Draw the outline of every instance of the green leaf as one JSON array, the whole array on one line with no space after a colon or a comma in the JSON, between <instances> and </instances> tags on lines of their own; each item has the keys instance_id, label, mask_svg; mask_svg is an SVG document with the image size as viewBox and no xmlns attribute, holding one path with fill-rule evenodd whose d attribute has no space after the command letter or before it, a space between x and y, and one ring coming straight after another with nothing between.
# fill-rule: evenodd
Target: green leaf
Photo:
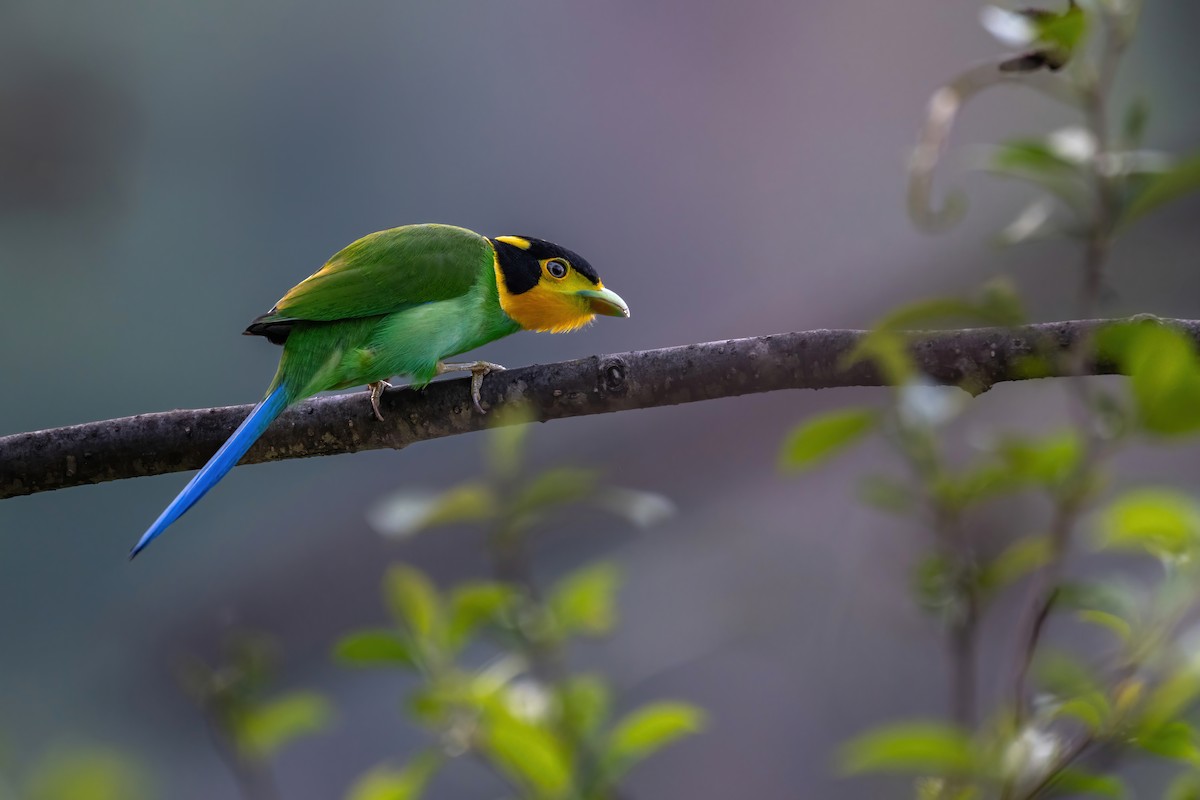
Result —
<instances>
[{"instance_id":1,"label":"green leaf","mask_svg":"<svg viewBox=\"0 0 1200 800\"><path fill-rule=\"evenodd\" d=\"M859 408L834 411L810 419L793 430L786 438L780 457L780 465L787 469L801 470L811 468L859 440L878 424L879 418L878 413L872 409Z\"/></svg>"},{"instance_id":2,"label":"green leaf","mask_svg":"<svg viewBox=\"0 0 1200 800\"><path fill-rule=\"evenodd\" d=\"M618 722L610 735L605 758L610 761L615 774L623 772L635 763L644 759L666 746L684 737L703 730L706 720L704 712L691 704L676 702L656 702L635 710Z\"/></svg>"},{"instance_id":3,"label":"green leaf","mask_svg":"<svg viewBox=\"0 0 1200 800\"><path fill-rule=\"evenodd\" d=\"M942 553L932 553L919 560L913 570L910 583L918 605L924 610L935 613L946 614L952 612L961 606L962 592L960 581L956 580L956 564Z\"/></svg>"},{"instance_id":4,"label":"green leaf","mask_svg":"<svg viewBox=\"0 0 1200 800\"><path fill-rule=\"evenodd\" d=\"M1049 784L1049 789L1054 795L1077 796L1097 796L1121 800L1129 794L1122 781L1115 776L1094 774L1077 767L1071 767L1059 771Z\"/></svg>"},{"instance_id":5,"label":"green leaf","mask_svg":"<svg viewBox=\"0 0 1200 800\"><path fill-rule=\"evenodd\" d=\"M1128 643L1132 637L1132 626L1127 620L1115 614L1099 610L1087 609L1078 612L1077 616L1082 621L1103 627L1114 633L1123 643Z\"/></svg>"},{"instance_id":6,"label":"green leaf","mask_svg":"<svg viewBox=\"0 0 1200 800\"><path fill-rule=\"evenodd\" d=\"M870 772L898 772L952 776L970 775L978 767L975 749L967 733L954 726L933 722L912 722L891 725L875 729L854 739L841 748L839 761L841 770L850 774Z\"/></svg>"},{"instance_id":7,"label":"green leaf","mask_svg":"<svg viewBox=\"0 0 1200 800\"><path fill-rule=\"evenodd\" d=\"M1200 800L1200 773L1194 772L1185 772L1177 777L1169 786L1163 800Z\"/></svg>"},{"instance_id":8,"label":"green leaf","mask_svg":"<svg viewBox=\"0 0 1200 800\"><path fill-rule=\"evenodd\" d=\"M615 619L615 594L619 584L619 571L613 563L604 562L583 568L569 575L557 583L549 594L548 605L558 624L564 632L597 635L607 633L613 626Z\"/></svg>"},{"instance_id":9,"label":"green leaf","mask_svg":"<svg viewBox=\"0 0 1200 800\"><path fill-rule=\"evenodd\" d=\"M953 509L961 511L973 505L996 497L1011 491L1018 486L1011 469L1003 465L991 463L984 463L953 472L943 472L929 484L929 490L941 504Z\"/></svg>"},{"instance_id":10,"label":"green leaf","mask_svg":"<svg viewBox=\"0 0 1200 800\"><path fill-rule=\"evenodd\" d=\"M285 695L248 710L236 723L235 736L239 749L252 758L263 760L270 758L283 747L300 737L319 732L327 726L332 718L332 708L325 698L313 692L301 691Z\"/></svg>"},{"instance_id":11,"label":"green leaf","mask_svg":"<svg viewBox=\"0 0 1200 800\"><path fill-rule=\"evenodd\" d=\"M1164 758L1189 763L1195 766L1200 766L1200 747L1197 743L1197 732L1192 726L1182 720L1176 720L1137 734L1134 738L1134 744L1147 752Z\"/></svg>"},{"instance_id":12,"label":"green leaf","mask_svg":"<svg viewBox=\"0 0 1200 800\"><path fill-rule=\"evenodd\" d=\"M497 512L499 505L492 487L480 482L469 482L435 495L407 490L390 496L373 508L368 514L368 521L373 528L384 535L405 538L432 527L457 523L483 521L493 518Z\"/></svg>"},{"instance_id":13,"label":"green leaf","mask_svg":"<svg viewBox=\"0 0 1200 800\"><path fill-rule=\"evenodd\" d=\"M28 780L27 792L19 796L25 800L143 800L150 797L149 784L142 770L128 757L114 750L106 749L87 749L56 752L38 762Z\"/></svg>"},{"instance_id":14,"label":"green leaf","mask_svg":"<svg viewBox=\"0 0 1200 800\"><path fill-rule=\"evenodd\" d=\"M995 559L983 566L979 581L981 589L990 592L998 591L1049 563L1052 553L1052 544L1048 536L1033 536L1017 540L1000 553Z\"/></svg>"},{"instance_id":15,"label":"green leaf","mask_svg":"<svg viewBox=\"0 0 1200 800\"><path fill-rule=\"evenodd\" d=\"M1128 225L1160 207L1194 192L1200 189L1200 153L1196 153L1176 163L1171 169L1151 177L1125 207L1121 221L1121 225Z\"/></svg>"},{"instance_id":16,"label":"green leaf","mask_svg":"<svg viewBox=\"0 0 1200 800\"><path fill-rule=\"evenodd\" d=\"M563 747L552 734L539 727L502 714L494 714L485 718L481 732L483 746L491 757L507 773L522 784L532 786L540 797L556 798L565 796L570 788L572 773L570 761Z\"/></svg>"},{"instance_id":17,"label":"green leaf","mask_svg":"<svg viewBox=\"0 0 1200 800\"><path fill-rule=\"evenodd\" d=\"M988 169L993 173L1032 183L1061 200L1070 208L1078 212L1087 208L1089 204L1089 186L1090 174L1085 166L1062 157L1045 140L1017 139L997 146Z\"/></svg>"},{"instance_id":18,"label":"green leaf","mask_svg":"<svg viewBox=\"0 0 1200 800\"><path fill-rule=\"evenodd\" d=\"M1129 103L1122 124L1122 149L1132 150L1140 147L1143 142L1150 115L1150 107L1145 97L1139 96Z\"/></svg>"},{"instance_id":19,"label":"green leaf","mask_svg":"<svg viewBox=\"0 0 1200 800\"><path fill-rule=\"evenodd\" d=\"M591 737L607 721L611 700L611 694L607 685L600 677L592 675L579 675L568 679L560 688L560 701L565 722L579 736L584 739Z\"/></svg>"},{"instance_id":20,"label":"green leaf","mask_svg":"<svg viewBox=\"0 0 1200 800\"><path fill-rule=\"evenodd\" d=\"M1160 728L1174 721L1194 704L1200 695L1200 671L1185 667L1171 675L1151 691L1144 704L1142 717L1138 724L1138 735L1152 735Z\"/></svg>"},{"instance_id":21,"label":"green leaf","mask_svg":"<svg viewBox=\"0 0 1200 800\"><path fill-rule=\"evenodd\" d=\"M433 753L427 752L418 756L402 768L396 768L386 764L376 767L364 775L351 787L346 800L418 800L423 793L427 784L443 763L441 757Z\"/></svg>"},{"instance_id":22,"label":"green leaf","mask_svg":"<svg viewBox=\"0 0 1200 800\"><path fill-rule=\"evenodd\" d=\"M518 595L513 587L498 583L479 582L463 584L453 591L450 597L450 618L447 630L448 641L455 650L462 646L476 630L483 626L501 620L513 607Z\"/></svg>"},{"instance_id":23,"label":"green leaf","mask_svg":"<svg viewBox=\"0 0 1200 800\"><path fill-rule=\"evenodd\" d=\"M504 480L510 480L516 477L520 470L525 442L532 427L529 423L533 421L530 411L514 405L505 405L488 416L493 426L488 434L485 457L490 473Z\"/></svg>"},{"instance_id":24,"label":"green leaf","mask_svg":"<svg viewBox=\"0 0 1200 800\"><path fill-rule=\"evenodd\" d=\"M1099 544L1104 548L1140 550L1163 559L1174 559L1187 556L1195 551L1200 540L1200 510L1191 498L1181 493L1163 489L1143 489L1127 492L1102 512L1099 536Z\"/></svg>"},{"instance_id":25,"label":"green leaf","mask_svg":"<svg viewBox=\"0 0 1200 800\"><path fill-rule=\"evenodd\" d=\"M848 369L861 362L871 362L882 374L890 385L903 385L912 381L917 375L917 369L909 349L908 336L900 332L884 328L879 328L866 333L859 342L841 361L839 369Z\"/></svg>"},{"instance_id":26,"label":"green leaf","mask_svg":"<svg viewBox=\"0 0 1200 800\"><path fill-rule=\"evenodd\" d=\"M416 666L417 661L410 645L399 637L395 631L381 629L355 631L341 638L335 646L334 655L340 661L346 664L356 666L401 666L411 668Z\"/></svg>"},{"instance_id":27,"label":"green leaf","mask_svg":"<svg viewBox=\"0 0 1200 800\"><path fill-rule=\"evenodd\" d=\"M1098 348L1102 358L1115 361L1122 372L1130 376L1132 392L1142 426L1151 433L1168 435L1188 433L1200 429L1200 359L1191 340L1181 332L1153 320L1109 326L1098 336Z\"/></svg>"},{"instance_id":28,"label":"green leaf","mask_svg":"<svg viewBox=\"0 0 1200 800\"><path fill-rule=\"evenodd\" d=\"M513 512L518 515L530 514L550 507L573 504L588 498L594 493L597 483L598 475L597 470L565 467L546 471L534 478L520 490L512 504Z\"/></svg>"},{"instance_id":29,"label":"green leaf","mask_svg":"<svg viewBox=\"0 0 1200 800\"><path fill-rule=\"evenodd\" d=\"M1041 650L1034 659L1034 671L1042 688L1053 696L1064 700L1076 697L1089 696L1093 693L1103 695L1100 684L1089 667L1073 656L1061 651L1049 650Z\"/></svg>"},{"instance_id":30,"label":"green leaf","mask_svg":"<svg viewBox=\"0 0 1200 800\"><path fill-rule=\"evenodd\" d=\"M1104 727L1111 715L1112 709L1111 704L1105 696L1099 691L1090 691L1065 700L1054 709L1054 716L1060 718L1070 718L1082 723L1089 732L1095 732Z\"/></svg>"},{"instance_id":31,"label":"green leaf","mask_svg":"<svg viewBox=\"0 0 1200 800\"><path fill-rule=\"evenodd\" d=\"M440 604L438 593L431 581L420 571L406 565L394 565L388 569L384 581L384 593L387 606L398 623L405 626L420 639L428 639L439 624Z\"/></svg>"},{"instance_id":32,"label":"green leaf","mask_svg":"<svg viewBox=\"0 0 1200 800\"><path fill-rule=\"evenodd\" d=\"M1053 489L1061 486L1073 477L1081 462L1084 448L1076 431L1068 430L1038 438L1009 438L1001 443L999 450L1001 456L1015 478L1021 481Z\"/></svg>"},{"instance_id":33,"label":"green leaf","mask_svg":"<svg viewBox=\"0 0 1200 800\"><path fill-rule=\"evenodd\" d=\"M868 475L859 482L858 497L863 503L882 511L897 514L908 514L915 510L918 504L919 491L911 486L888 476L878 475Z\"/></svg>"}]
</instances>

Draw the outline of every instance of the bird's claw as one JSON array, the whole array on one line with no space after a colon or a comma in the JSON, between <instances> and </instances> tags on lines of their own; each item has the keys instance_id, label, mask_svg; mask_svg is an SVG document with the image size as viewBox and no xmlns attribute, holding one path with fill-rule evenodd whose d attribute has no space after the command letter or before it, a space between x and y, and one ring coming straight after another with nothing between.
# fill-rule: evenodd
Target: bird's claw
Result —
<instances>
[{"instance_id":1,"label":"bird's claw","mask_svg":"<svg viewBox=\"0 0 1200 800\"><path fill-rule=\"evenodd\" d=\"M378 421L383 422L384 418L381 412L379 402L381 396L384 388L391 388L391 383L381 380L368 384L370 395L370 402L375 416Z\"/></svg>"},{"instance_id":2,"label":"bird's claw","mask_svg":"<svg viewBox=\"0 0 1200 800\"><path fill-rule=\"evenodd\" d=\"M479 362L472 367L471 389L472 399L475 409L481 414L487 414L486 410L482 407L480 394L484 376L493 371L503 371L505 368L499 365L486 362Z\"/></svg>"},{"instance_id":3,"label":"bird's claw","mask_svg":"<svg viewBox=\"0 0 1200 800\"><path fill-rule=\"evenodd\" d=\"M484 376L492 372L502 371L506 368L496 363L482 361L470 363L439 363L437 373L438 375L453 371L468 371L472 373L471 384L471 396L474 407L481 414L487 414L481 403L480 393Z\"/></svg>"}]
</instances>

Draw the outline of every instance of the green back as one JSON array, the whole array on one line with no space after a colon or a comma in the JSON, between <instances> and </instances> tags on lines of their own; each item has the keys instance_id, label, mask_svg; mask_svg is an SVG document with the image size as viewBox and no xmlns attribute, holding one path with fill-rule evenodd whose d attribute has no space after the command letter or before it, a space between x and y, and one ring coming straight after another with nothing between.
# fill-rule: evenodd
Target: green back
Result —
<instances>
[{"instance_id":1,"label":"green back","mask_svg":"<svg viewBox=\"0 0 1200 800\"><path fill-rule=\"evenodd\" d=\"M290 290L269 313L255 320L248 332L256 333L255 328L290 321L332 321L390 314L420 304L459 297L468 293L482 275L491 275L493 260L492 246L485 237L463 228L438 224L419 224L399 227L370 234L352 243L337 253L317 272Z\"/></svg>"}]
</instances>

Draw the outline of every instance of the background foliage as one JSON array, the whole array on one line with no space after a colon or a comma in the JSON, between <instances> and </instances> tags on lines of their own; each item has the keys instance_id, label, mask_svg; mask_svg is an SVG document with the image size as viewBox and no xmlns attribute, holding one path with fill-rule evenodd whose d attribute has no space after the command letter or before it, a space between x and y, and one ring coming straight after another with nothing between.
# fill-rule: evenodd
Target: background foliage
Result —
<instances>
[{"instance_id":1,"label":"background foliage","mask_svg":"<svg viewBox=\"0 0 1200 800\"><path fill-rule=\"evenodd\" d=\"M0 335L10 391L0 398L5 433L162 408L243 402L260 394L277 354L236 336L250 318L345 240L397 222L442 219L488 232L544 234L582 251L636 307L628 326L598 326L575 337L514 337L483 356L509 364L778 330L863 324L906 300L960 293L1001 322L1017 295L1031 318L1070 317L1080 295L1078 215L1066 198L1091 189L1077 136L1051 142L1044 135L1081 121L1072 108L1037 92L987 92L956 122L955 141L1017 141L1006 157L954 149L955 163L1040 175L1048 148L1062 195L1007 228L1031 187L939 169L936 186L962 183L973 201L961 227L942 239L919 238L896 208L900 166L930 90L964 63L1011 61L1039 48L997 47L976 21L982 4L820 2L791 7L697 1L654 6L321 4L147 4L123 7L19 1L0 11ZM1047 751L1047 742L992 722L993 710L1011 706L1014 626L1044 553L1046 505L1064 508L1079 447L1074 394L1055 385L995 388L972 401L915 384L883 407L876 391L792 394L556 424L534 439L528 464L604 464L619 482L672 496L681 512L644 536L577 510L539 542L536 578L545 588L594 558L621 564L620 622L604 641L574 636L571 664L613 686L614 722L643 704L683 697L707 710L705 732L663 750L622 777L625 792L642 796L868 796L913 794L912 778L840 778L830 766L868 767L838 745L886 721L936 721L947 718L947 631L962 618L961 587L979 585L977 716L954 747L995 767L1000 741L1017 764ZM491 574L482 523L454 534L385 541L370 533L367 510L395 486L454 486L478 470L478 442L466 439L408 451L240 470L144 569L124 564L126 541L171 492L170 480L127 482L0 504L1 727L10 733L4 791L28 793L44 759L57 776L61 742L103 742L103 753L137 753L149 792L183 799L232 795L231 771L262 792L264 747L246 749L227 728L212 748L214 705L268 733L272 787L287 798L340 796L381 763L384 786L431 742L396 706L424 681L413 669L346 669L328 651L352 627L391 628L376 579L389 563L419 564L445 601L464 583ZM1150 2L1121 68L1108 117L1116 137L1125 108L1144 146L1187 158L1200 127L1194 96L1196 8ZM1102 512L1129 487L1169 485L1177 494L1139 498L1186 521L1193 448L1148 446L1143 432L1186 425L1187 377L1154 391L1156 343L1126 353L1140 368L1139 390L1103 380L1129 430L1108 462L1109 491L1077 510L1073 552L1092 542ZM1195 316L1196 197L1190 195L1129 218L1108 257L1105 312ZM846 485L868 472L862 495L891 509L912 501L907 450L889 447L900 413L940 449L946 480L938 496L958 513L992 574L981 582L956 570L955 554L929 559L928 520L855 506ZM775 473L771 457L790 422L830 407L865 409L847 427L871 429L852 454L802 477ZM1121 635L1061 607L1045 634L1093 672L1114 710L1172 683L1169 664L1154 665L1119 703L1110 662ZM1136 613L1084 594L1077 607L1118 627L1158 608L1157 554L1126 567L1112 549L1067 562L1068 577L1107 584L1110 570L1132 579ZM476 796L506 782L472 756L436 773L428 797ZM1171 761L1123 758L1120 777L1151 797L1176 771ZM271 630L270 680L255 680L230 630ZM228 695L178 691L178 672L199 653L199 675L243 682ZM463 653L462 669L477 670L501 649L490 626ZM1040 233L1019 251L980 247L998 229L1012 239L1032 227ZM916 789L938 797L952 771L926 766ZM1029 689L1057 686L1053 660L1031 665ZM1012 273L1012 289L971 290L996 272ZM928 309L881 327L931 324ZM1142 200L1179 194L1169 181Z\"/></svg>"}]
</instances>

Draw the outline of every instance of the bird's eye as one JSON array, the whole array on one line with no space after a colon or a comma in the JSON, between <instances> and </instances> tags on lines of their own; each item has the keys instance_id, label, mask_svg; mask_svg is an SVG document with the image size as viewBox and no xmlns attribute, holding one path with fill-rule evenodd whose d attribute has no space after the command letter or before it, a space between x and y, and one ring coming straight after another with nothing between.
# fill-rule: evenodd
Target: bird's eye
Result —
<instances>
[{"instance_id":1,"label":"bird's eye","mask_svg":"<svg viewBox=\"0 0 1200 800\"><path fill-rule=\"evenodd\" d=\"M565 277L569 268L565 261L558 259L550 259L545 266L550 276L556 279L561 279Z\"/></svg>"}]
</instances>

